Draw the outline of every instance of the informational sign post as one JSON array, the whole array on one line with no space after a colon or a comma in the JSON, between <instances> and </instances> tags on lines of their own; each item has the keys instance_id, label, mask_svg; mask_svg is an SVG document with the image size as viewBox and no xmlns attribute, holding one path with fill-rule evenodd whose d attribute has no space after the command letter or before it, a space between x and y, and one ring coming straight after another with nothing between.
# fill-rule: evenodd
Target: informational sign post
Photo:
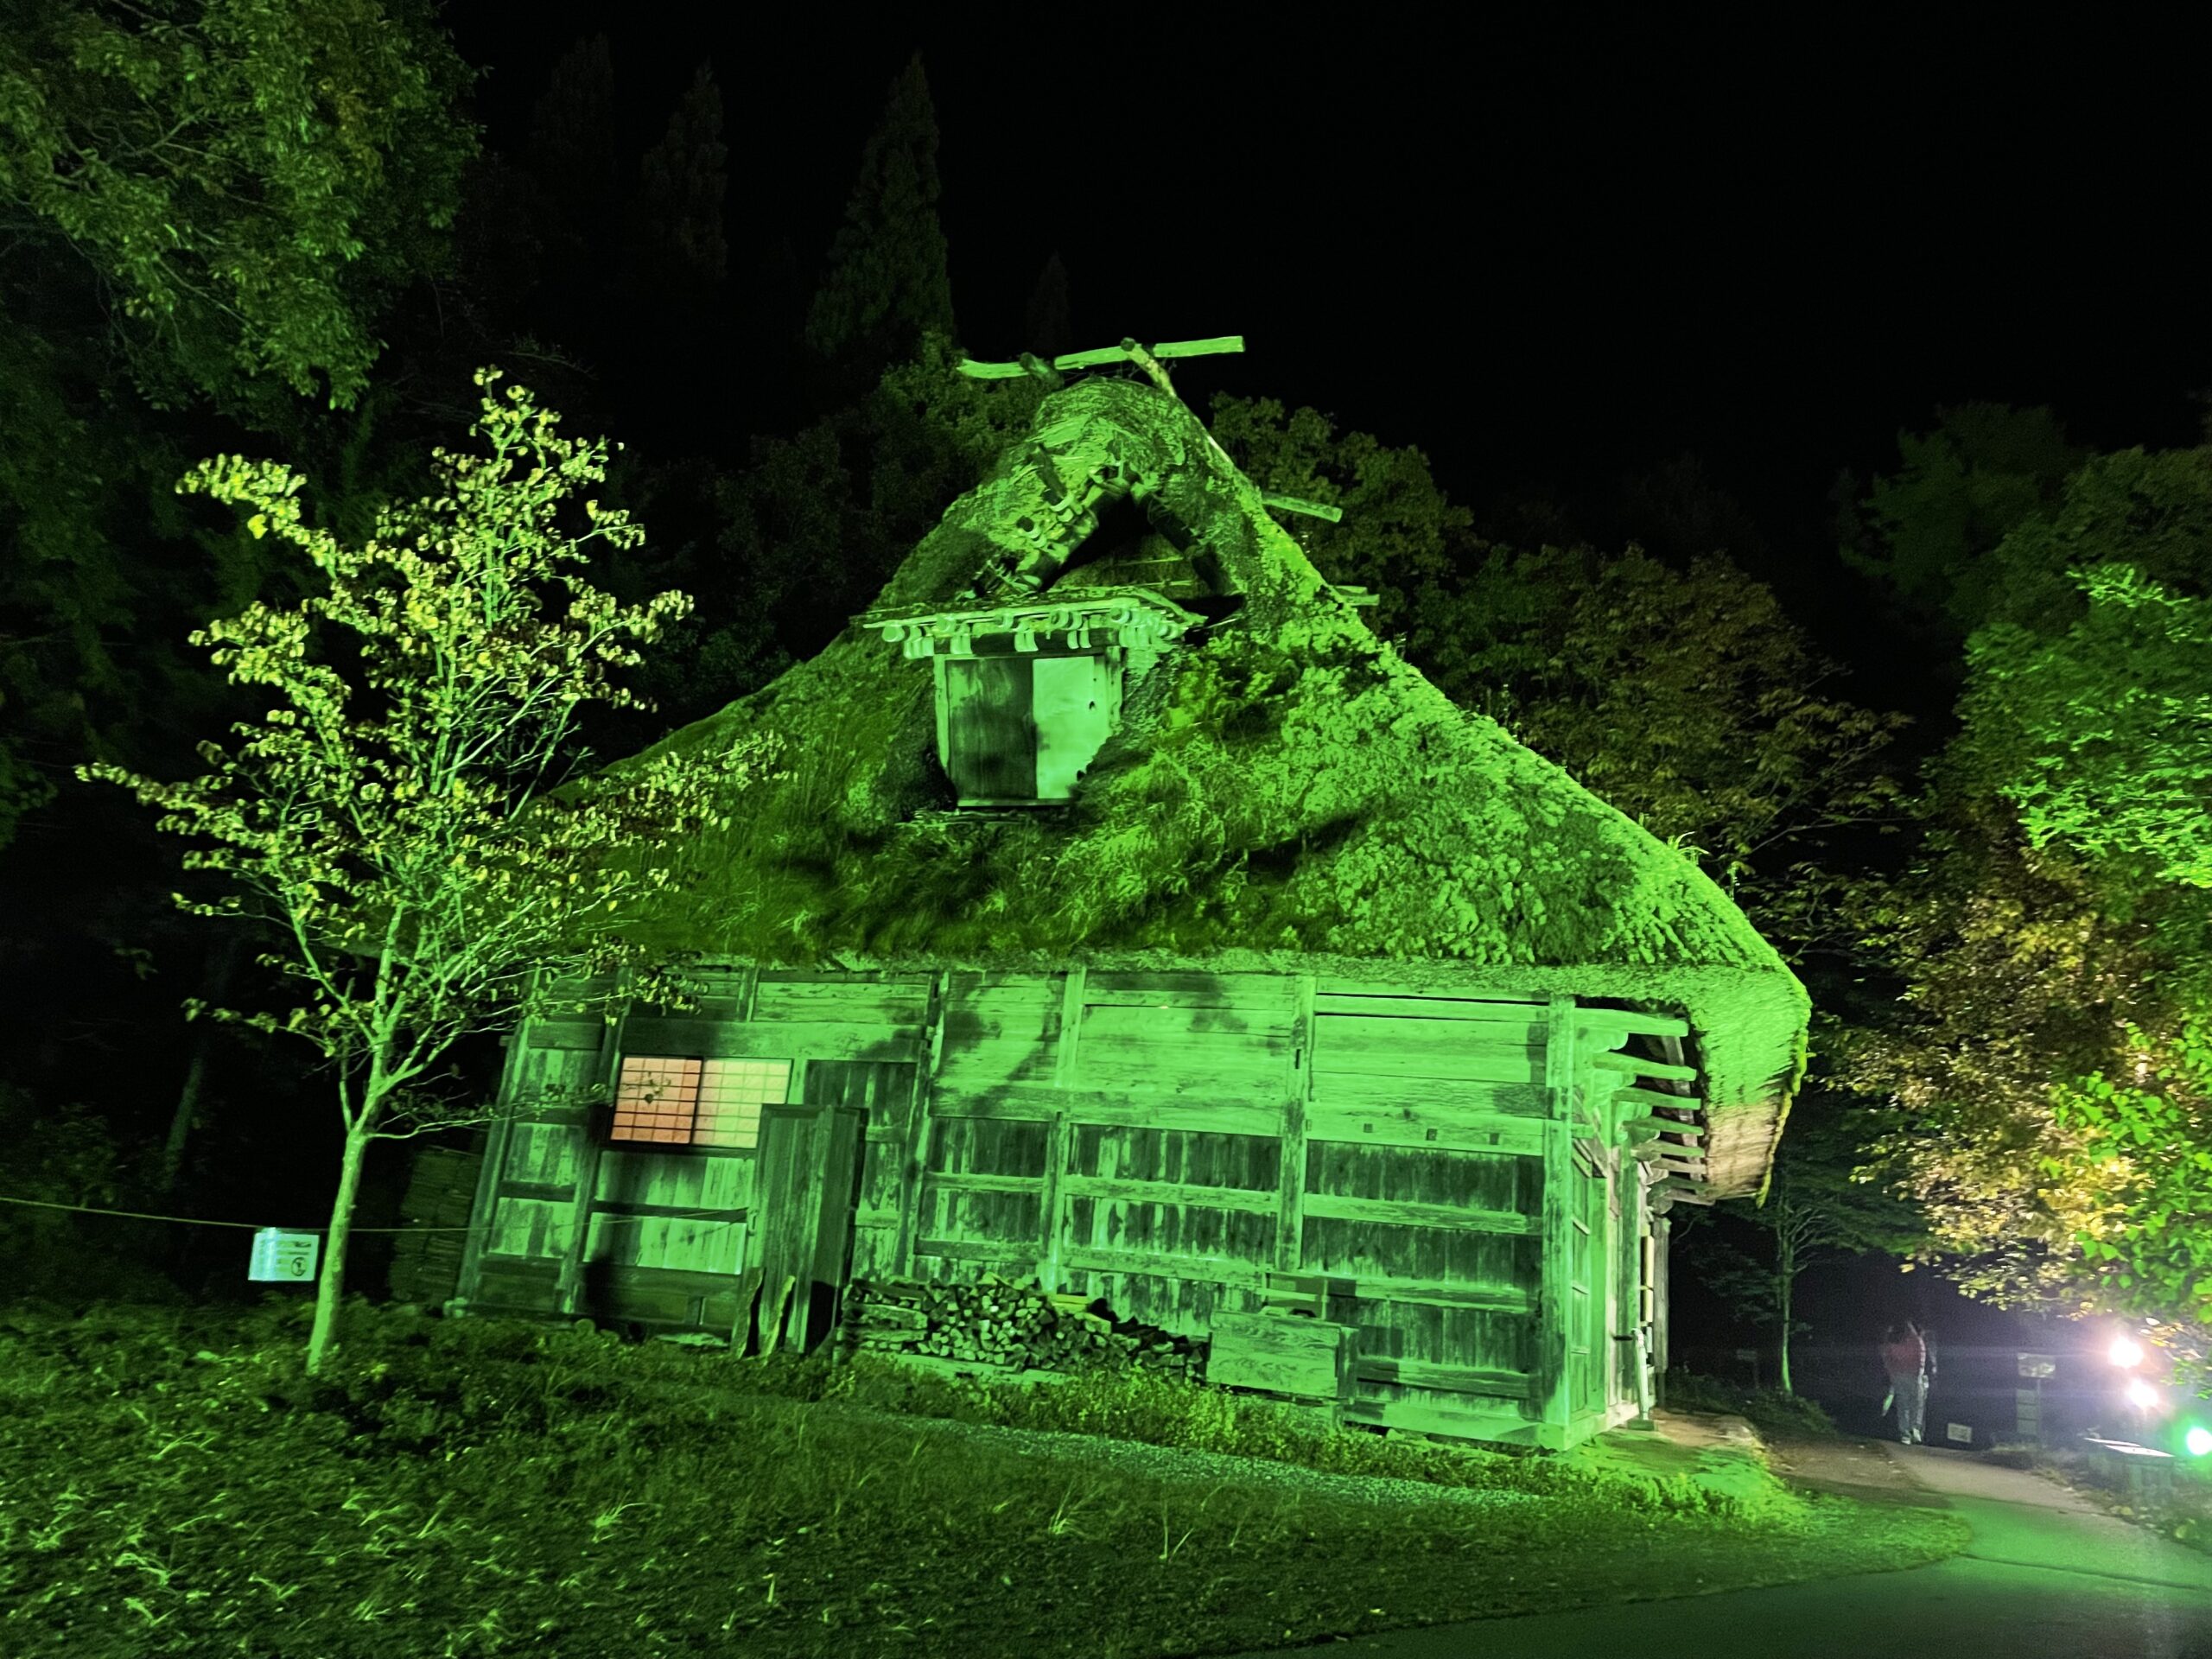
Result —
<instances>
[{"instance_id":1,"label":"informational sign post","mask_svg":"<svg viewBox=\"0 0 2212 1659\"><path fill-rule=\"evenodd\" d=\"M319 1255L320 1234L270 1228L259 1229L254 1236L248 1276L250 1281L299 1283L313 1282L316 1273Z\"/></svg>"},{"instance_id":2,"label":"informational sign post","mask_svg":"<svg viewBox=\"0 0 2212 1659\"><path fill-rule=\"evenodd\" d=\"M2043 1380L2055 1375L2056 1363L2054 1355L2018 1351L2017 1357L2018 1375L2023 1379L2031 1380L2031 1388L2016 1389L2016 1437L2026 1443L2038 1445L2044 1444L2041 1393Z\"/></svg>"}]
</instances>

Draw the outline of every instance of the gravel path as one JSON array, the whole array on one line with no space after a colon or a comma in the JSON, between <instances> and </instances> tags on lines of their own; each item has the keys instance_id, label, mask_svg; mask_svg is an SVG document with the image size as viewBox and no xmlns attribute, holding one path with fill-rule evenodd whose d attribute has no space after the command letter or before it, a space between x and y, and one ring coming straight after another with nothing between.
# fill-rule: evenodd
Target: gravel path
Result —
<instances>
[{"instance_id":1,"label":"gravel path","mask_svg":"<svg viewBox=\"0 0 2212 1659\"><path fill-rule=\"evenodd\" d=\"M1168 1481L1274 1490L1279 1493L1398 1506L1439 1503L1481 1507L1495 1507L1543 1501L1534 1495L1517 1491L1448 1486L1417 1480L1328 1474L1271 1459L1179 1449L1076 1433L1022 1429L879 1412L843 1403L824 1402L812 1408L996 1446L1020 1454L1077 1458L1100 1463L1120 1472Z\"/></svg>"}]
</instances>

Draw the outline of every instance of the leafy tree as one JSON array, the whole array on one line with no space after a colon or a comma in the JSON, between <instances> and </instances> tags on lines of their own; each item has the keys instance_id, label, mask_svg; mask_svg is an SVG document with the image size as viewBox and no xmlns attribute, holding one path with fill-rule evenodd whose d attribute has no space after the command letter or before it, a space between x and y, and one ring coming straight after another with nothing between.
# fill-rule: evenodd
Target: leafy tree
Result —
<instances>
[{"instance_id":1,"label":"leafy tree","mask_svg":"<svg viewBox=\"0 0 2212 1659\"><path fill-rule=\"evenodd\" d=\"M2097 870L2118 898L2158 883L2194 889L2212 887L2212 447L2150 454L2136 449L2096 459L2076 474L2055 513L2022 524L1992 556L2005 578L2005 596L1967 645L1970 679L1961 705L1960 757L1973 785L2012 802L2033 846L2060 842Z\"/></svg>"},{"instance_id":2,"label":"leafy tree","mask_svg":"<svg viewBox=\"0 0 2212 1659\"><path fill-rule=\"evenodd\" d=\"M1726 1246L1700 1251L1701 1274L1712 1287L1777 1332L1779 1387L1794 1393L1790 1343L1808 1327L1795 1318L1795 1291L1803 1272L1824 1262L1874 1252L1904 1253L1924 1239L1926 1223L1918 1208L1863 1172L1868 1154L1868 1115L1856 1102L1822 1090L1808 1090L1795 1102L1764 1198L1722 1205L1722 1210L1758 1240L1755 1256Z\"/></svg>"},{"instance_id":3,"label":"leafy tree","mask_svg":"<svg viewBox=\"0 0 2212 1659\"><path fill-rule=\"evenodd\" d=\"M2077 1163L2081 1143L2054 1113L2054 1090L2067 1080L2122 1069L2128 1026L2164 1026L2159 956L2147 928L2112 926L2090 874L2056 849L2032 849L2002 804L1966 794L1943 766L1916 808L1929 822L1921 855L1897 880L1864 888L1853 909L1873 963L1892 971L1902 985L1890 1016L1833 1035L1827 1049L1838 1083L1895 1109L1876 1158L1929 1212L1931 1242L1963 1290L2000 1303L2069 1311L2082 1306L2075 1239L2089 1227L2094 1204L2052 1173Z\"/></svg>"},{"instance_id":4,"label":"leafy tree","mask_svg":"<svg viewBox=\"0 0 2212 1659\"><path fill-rule=\"evenodd\" d=\"M270 383L344 407L359 395L379 346L367 321L440 248L474 135L453 111L472 77L420 5L404 0L307 0L277 8L250 0L149 0L125 9L95 8L75 0L9 0L0 29L0 207L12 237L62 243L98 272L143 389L161 403L206 394L232 406L264 398Z\"/></svg>"},{"instance_id":5,"label":"leafy tree","mask_svg":"<svg viewBox=\"0 0 2212 1659\"><path fill-rule=\"evenodd\" d=\"M1226 451L1264 488L1344 507L1340 524L1300 518L1288 527L1326 578L1376 589L1375 626L1454 702L1501 721L1520 739L1659 836L1713 861L1713 872L1786 951L1834 943L1842 881L1834 848L1845 835L1904 822L1885 752L1908 721L1817 694L1840 671L1815 654L1770 589L1717 554L1675 569L1634 548L1610 558L1586 548L1522 552L1478 541L1469 512L1447 499L1417 448L1390 448L1366 433L1343 435L1319 411L1224 396L1214 399L1211 427ZM1675 494L1695 495L1677 475Z\"/></svg>"},{"instance_id":6,"label":"leafy tree","mask_svg":"<svg viewBox=\"0 0 2212 1659\"><path fill-rule=\"evenodd\" d=\"M938 219L938 128L919 54L916 54L893 83L884 115L863 148L859 174L807 315L804 339L819 367L817 407L827 412L862 396L889 367L914 358L926 333L957 339L945 238Z\"/></svg>"},{"instance_id":7,"label":"leafy tree","mask_svg":"<svg viewBox=\"0 0 2212 1659\"><path fill-rule=\"evenodd\" d=\"M1911 613L1939 620L1955 640L1980 625L2004 588L1988 557L2015 528L2055 507L2068 480L2089 456L2069 442L2051 410L1976 404L1938 410L1937 429L1928 434L1898 433L1901 467L1896 474L1874 478L1870 496L1844 518L1842 556L1848 566L1881 583Z\"/></svg>"},{"instance_id":8,"label":"leafy tree","mask_svg":"<svg viewBox=\"0 0 2212 1659\"><path fill-rule=\"evenodd\" d=\"M1412 634L1411 653L1418 660L1432 656L1431 641L1441 644L1441 631L1428 626L1430 607L1484 550L1471 535L1470 512L1449 501L1433 478L1427 455L1416 447L1390 448L1371 435L1356 431L1339 435L1332 418L1306 406L1290 412L1276 400L1217 394L1211 405L1209 428L1227 454L1262 488L1343 509L1338 524L1300 515L1286 526L1323 575L1332 582L1369 588L1378 595L1373 626L1387 637Z\"/></svg>"},{"instance_id":9,"label":"leafy tree","mask_svg":"<svg viewBox=\"0 0 2212 1659\"><path fill-rule=\"evenodd\" d=\"M633 546L642 533L623 514L583 499L581 531L563 525L575 495L605 479L606 446L566 440L519 387L495 397L496 371L481 372L480 454L437 452L438 493L382 513L371 539L353 546L304 520L298 475L276 464L224 456L194 467L179 487L249 510L251 534L276 536L306 553L327 586L287 610L258 603L194 635L238 686L271 687L283 706L232 728L238 746L203 745L208 773L171 784L105 764L82 769L162 810L162 828L214 844L188 854L187 867L213 872L232 890L215 900L177 899L190 914L259 918L287 941L256 958L294 983L301 996L283 1013L188 1006L188 1011L304 1039L334 1071L345 1147L308 1356L317 1370L331 1344L354 1201L368 1147L472 1116L425 1085L442 1058L468 1033L502 1028L549 1005L560 982L637 967L648 986L667 982L621 936L627 906L674 879L652 864L652 849L694 833L728 810L728 791L758 777L773 740L750 740L719 755L655 758L561 787L582 706L636 700L610 677L686 608L675 592L626 609L570 573L598 545Z\"/></svg>"},{"instance_id":10,"label":"leafy tree","mask_svg":"<svg viewBox=\"0 0 2212 1659\"><path fill-rule=\"evenodd\" d=\"M377 327L399 289L440 264L473 130L454 109L472 78L419 4L321 0L276 8L239 0L101 8L65 0L0 3L0 537L14 549L0 576L0 846L21 814L53 798L53 779L85 753L138 753L166 709L206 698L158 639L124 640L134 629L192 614L209 600L168 488L184 462L177 415L149 407L192 405L253 424L303 430L295 398L309 391L356 403L379 349Z\"/></svg>"},{"instance_id":11,"label":"leafy tree","mask_svg":"<svg viewBox=\"0 0 2212 1659\"><path fill-rule=\"evenodd\" d=\"M1454 645L1436 675L1447 692L1496 715L1520 737L1657 835L1713 859L1715 875L1785 944L1808 943L1821 931L1823 851L1840 831L1901 823L1899 787L1885 768L1885 750L1908 720L1818 695L1817 687L1840 671L1815 654L1770 590L1717 555L1675 570L1635 549L1606 559L1585 550L1495 555L1436 625Z\"/></svg>"},{"instance_id":12,"label":"leafy tree","mask_svg":"<svg viewBox=\"0 0 2212 1659\"><path fill-rule=\"evenodd\" d=\"M706 589L697 617L650 671L655 697L690 714L706 714L766 682L791 663L820 650L873 600L898 563L937 523L950 503L981 480L1006 447L1027 431L1044 392L1035 380L977 382L957 374L948 340L929 334L914 358L886 372L866 399L812 423L791 437L757 441L750 469L724 478L718 486L719 546L697 551L697 564L672 573ZM624 577L630 587L649 579L641 571Z\"/></svg>"},{"instance_id":13,"label":"leafy tree","mask_svg":"<svg viewBox=\"0 0 2212 1659\"><path fill-rule=\"evenodd\" d=\"M1870 936L1906 984L1899 1018L1857 1037L1848 1066L1859 1088L1896 1099L1908 1121L1887 1148L1892 1166L1929 1202L1939 1245L1966 1258L1964 1281L1993 1297L2067 1308L2134 1311L2188 1325L2212 1311L2203 1268L2189 1241L2207 1220L2202 1172L2212 1166L2202 1033L2212 1007L2212 766L2204 730L2212 705L2206 604L2212 568L2212 450L2100 456L2081 467L2050 508L2023 518L1980 563L1992 575L1983 623L1969 639L1961 732L1933 773L1923 810L1934 827L1927 856L1869 909Z\"/></svg>"}]
</instances>

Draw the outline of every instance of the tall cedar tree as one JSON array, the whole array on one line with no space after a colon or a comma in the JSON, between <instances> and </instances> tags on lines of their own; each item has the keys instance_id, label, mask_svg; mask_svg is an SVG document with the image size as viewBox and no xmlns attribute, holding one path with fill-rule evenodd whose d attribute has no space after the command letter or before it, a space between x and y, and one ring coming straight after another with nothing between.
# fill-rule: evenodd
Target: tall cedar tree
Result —
<instances>
[{"instance_id":1,"label":"tall cedar tree","mask_svg":"<svg viewBox=\"0 0 2212 1659\"><path fill-rule=\"evenodd\" d=\"M946 240L938 219L938 127L920 56L918 53L893 81L883 117L862 149L859 174L807 315L804 340L814 361L817 412L824 413L858 401L889 367L913 359L925 333L957 340Z\"/></svg>"}]
</instances>

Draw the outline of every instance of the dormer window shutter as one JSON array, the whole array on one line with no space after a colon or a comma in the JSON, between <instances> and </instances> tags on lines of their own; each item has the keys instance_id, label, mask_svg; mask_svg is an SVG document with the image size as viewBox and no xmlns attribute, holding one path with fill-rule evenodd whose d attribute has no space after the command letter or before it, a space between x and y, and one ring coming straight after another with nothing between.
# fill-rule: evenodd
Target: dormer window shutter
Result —
<instances>
[{"instance_id":1,"label":"dormer window shutter","mask_svg":"<svg viewBox=\"0 0 2212 1659\"><path fill-rule=\"evenodd\" d=\"M940 700L945 713L942 760L963 804L1065 801L1072 798L1079 776L1103 746L1118 711L1121 664L1101 652L939 658Z\"/></svg>"},{"instance_id":2,"label":"dormer window shutter","mask_svg":"<svg viewBox=\"0 0 2212 1659\"><path fill-rule=\"evenodd\" d=\"M1080 779L1118 723L1126 678L1142 674L1166 648L1203 619L1147 590L1128 590L1093 599L962 612L874 613L861 620L912 657L930 658L935 678L938 753L962 808L1059 804L1074 798Z\"/></svg>"}]
</instances>

